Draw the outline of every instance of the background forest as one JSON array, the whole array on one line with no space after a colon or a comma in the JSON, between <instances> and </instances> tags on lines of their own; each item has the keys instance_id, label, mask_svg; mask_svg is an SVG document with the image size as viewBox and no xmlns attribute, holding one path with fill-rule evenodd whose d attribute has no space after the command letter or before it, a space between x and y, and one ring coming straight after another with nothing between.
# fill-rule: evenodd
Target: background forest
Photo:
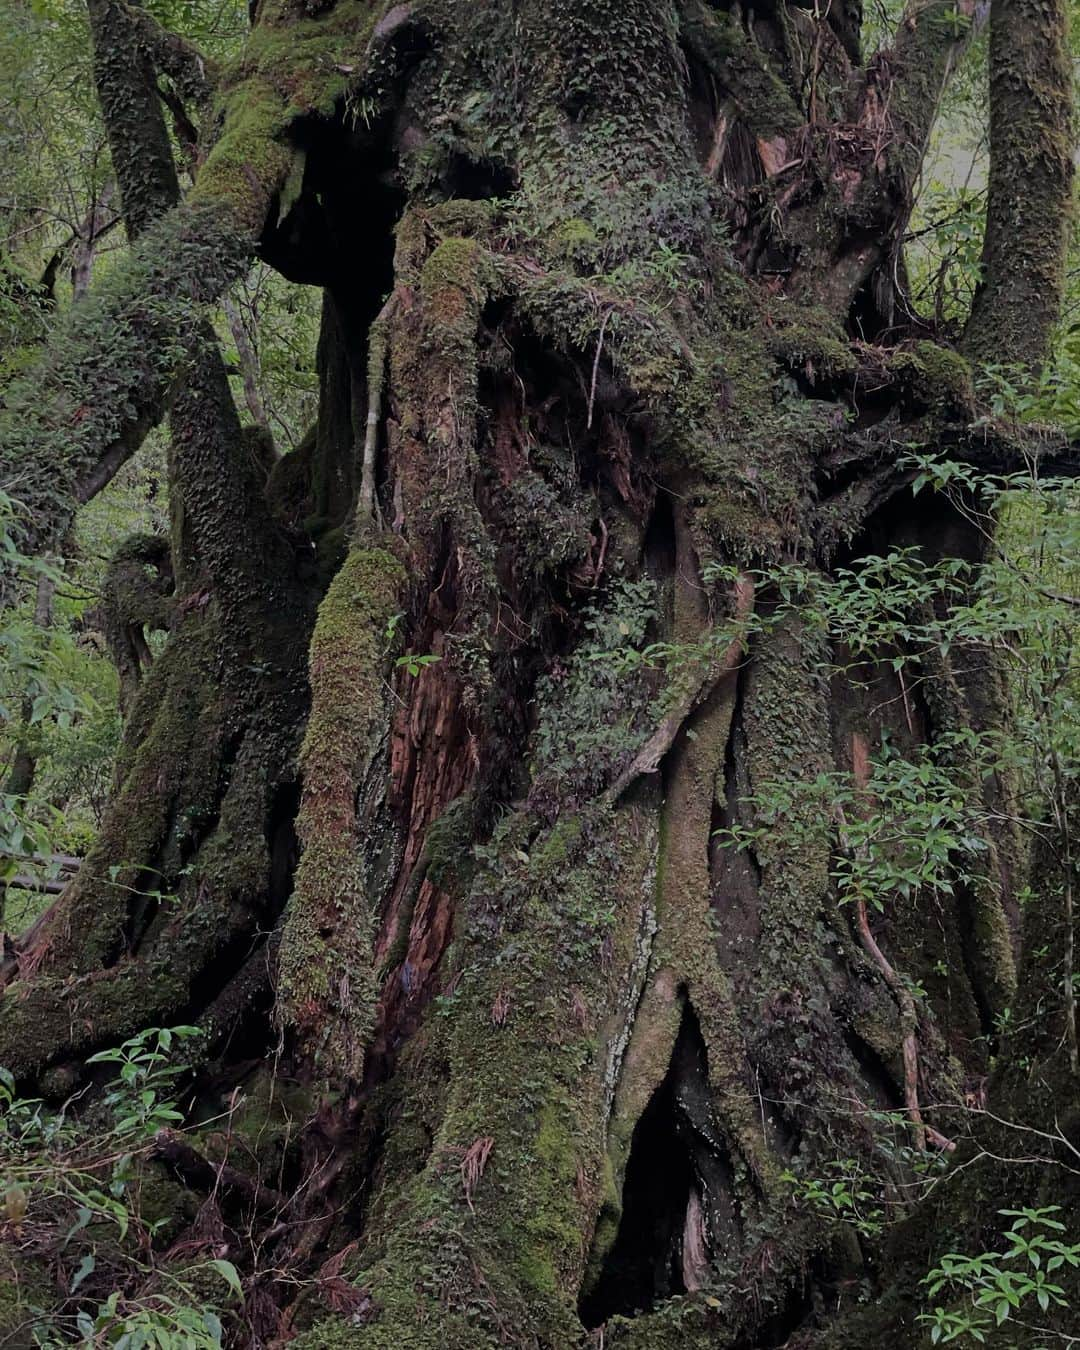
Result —
<instances>
[{"instance_id":1,"label":"background forest","mask_svg":"<svg viewBox=\"0 0 1080 1350\"><path fill-rule=\"evenodd\" d=\"M921 654L962 644L994 650L1008 676L1011 730L967 745L956 760L990 775L1007 767L1020 787L1012 805L1026 860L1042 849L1062 916L1038 957L1051 973L1048 986L1067 1008L1065 1055L1077 1073L1075 1001L1080 985L1073 931L1073 839L1080 760L1080 506L1073 485L1029 470L996 477L919 448L915 493L946 495L996 542L983 563L925 562L915 549L896 548L824 583L794 563L765 567L756 579L782 596L766 626L790 609L848 651L852 669L893 648L905 705ZM0 630L0 921L8 943L40 915L95 840L109 796L124 723L138 680L168 641L168 623L131 622L123 607L134 574L153 584L152 557L169 519L164 427L158 426L109 486L78 512L60 556L22 557L18 494L0 495L0 548L18 562ZM16 1248L48 1249L67 1295L58 1308L25 1289L8 1321L0 1309L0 1343L212 1346L251 1335L259 1293L231 1261L206 1250L180 1275L157 1268L158 1237L173 1221L136 1183L133 1159L168 1142L178 1166L197 1165L184 1151L183 1066L197 1029L153 1027L95 1059L117 1074L87 1127L76 1112L22 1096L11 1076L0 1076L2 1237ZM0 21L0 389L31 366L55 323L128 250L95 86L92 47L82 0L8 0ZM928 990L891 967L869 933L873 916L891 904L942 894L979 870L983 805L968 797L944 742L925 754L885 745L859 775L829 774L802 788L841 821L834 885L912 1022ZM1041 1204L1002 1209L997 1246L940 1253L921 1294L926 1342L1035 1345L1080 1344L1080 1298L1065 1276L1080 1266L1080 1220L1055 1205L1051 1180ZM979 279L987 172L986 37L976 40L946 94L902 251L911 305L941 338L962 331ZM301 445L317 414L320 294L257 263L225 296L213 319L238 410L286 455ZM1064 309L1048 363L1039 373L988 363L976 371L977 391L996 422L1055 427L1080 441L1080 230L1075 216ZM859 1239L876 1237L905 1213L912 1196L871 1172L862 1160L839 1156L823 1169L788 1173L792 1207ZM149 0L148 13L219 62L237 54L250 28L246 6L231 0ZM695 659L675 643L641 643L631 589L615 629L597 622L593 658L606 677ZM780 785L752 794L754 825L733 824L719 841L736 859L788 814ZM181 93L166 79L160 82L177 164L193 173L198 150ZM911 1129L924 1130L916 1113L882 1113L881 1137L912 1166ZM990 1062L1010 1036L1024 1036L1044 1010L1006 1007L998 1013ZM1053 1115L1027 1130L1028 1167L1053 1171L1036 1136L1061 1140ZM901 5L892 0L867 7L867 44L894 28ZM941 1151L915 1167L919 1192L934 1187L955 1143L940 1135ZM401 658L410 677L438 658L422 651ZM342 1280L335 1295L346 1310L356 1292ZM219 1185L252 1186L226 1168ZM1080 10L1071 29L1075 60L1080 50Z\"/></svg>"},{"instance_id":2,"label":"background forest","mask_svg":"<svg viewBox=\"0 0 1080 1350\"><path fill-rule=\"evenodd\" d=\"M139 456L80 514L61 577L46 570L4 636L3 753L9 776L3 803L3 849L8 857L32 852L81 857L100 820L120 739L121 685L103 614L107 567L117 542L127 536L160 532L169 513L164 480L164 427L153 430ZM5 382L31 361L56 317L127 247L93 77L92 51L84 4L44 5L14 3L6 8L2 30L3 108L0 131L6 186L2 203L3 265L0 317L2 376ZM244 420L268 427L282 451L294 448L314 419L317 385L315 362L320 296L316 289L289 285L267 267L258 267L227 297L216 324ZM205 52L221 60L238 50L250 26L243 4L195 5L151 9L161 23L194 39ZM36 910L30 893L8 889L5 928L16 932ZM49 881L57 871L37 865L34 875ZM178 162L184 163L184 145L177 142Z\"/></svg>"}]
</instances>

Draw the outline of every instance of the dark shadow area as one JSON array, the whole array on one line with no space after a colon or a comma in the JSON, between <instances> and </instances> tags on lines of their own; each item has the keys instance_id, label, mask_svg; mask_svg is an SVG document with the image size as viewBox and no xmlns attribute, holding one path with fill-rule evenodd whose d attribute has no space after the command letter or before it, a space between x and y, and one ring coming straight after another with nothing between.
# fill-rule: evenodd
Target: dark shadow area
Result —
<instances>
[{"instance_id":1,"label":"dark shadow area","mask_svg":"<svg viewBox=\"0 0 1080 1350\"><path fill-rule=\"evenodd\" d=\"M731 1169L723 1139L713 1117L705 1046L695 1010L687 1003L668 1071L634 1128L623 1189L622 1212L617 1235L593 1287L583 1293L578 1312L586 1327L597 1327L614 1315L637 1316L668 1298L686 1293L688 1279L696 1289L705 1275L709 1249L737 1242L740 1226L733 1199Z\"/></svg>"},{"instance_id":2,"label":"dark shadow area","mask_svg":"<svg viewBox=\"0 0 1080 1350\"><path fill-rule=\"evenodd\" d=\"M635 1126L623 1190L623 1212L617 1235L593 1289L581 1301L578 1312L585 1327L596 1327L615 1315L633 1316L649 1310L662 1299L686 1292L681 1269L683 1227L693 1176L689 1152L676 1124L676 1082L671 1068ZM679 1060L677 1046L672 1067Z\"/></svg>"}]
</instances>

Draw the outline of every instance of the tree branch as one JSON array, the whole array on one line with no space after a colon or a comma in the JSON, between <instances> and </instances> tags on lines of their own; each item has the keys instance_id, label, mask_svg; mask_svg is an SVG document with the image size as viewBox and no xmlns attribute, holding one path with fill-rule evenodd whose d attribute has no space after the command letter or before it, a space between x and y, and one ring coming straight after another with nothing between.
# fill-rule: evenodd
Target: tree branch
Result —
<instances>
[{"instance_id":1,"label":"tree branch","mask_svg":"<svg viewBox=\"0 0 1080 1350\"><path fill-rule=\"evenodd\" d=\"M252 242L219 205L181 206L148 229L132 252L112 270L96 294L73 307L57 326L43 358L9 388L0 425L0 484L20 506L21 550L31 554L60 545L78 506L105 486L163 414L178 366L191 348L204 308L247 268Z\"/></svg>"},{"instance_id":2,"label":"tree branch","mask_svg":"<svg viewBox=\"0 0 1080 1350\"><path fill-rule=\"evenodd\" d=\"M189 40L159 24L148 11L142 8L123 4L123 0L116 0L127 12L129 21L134 27L159 72L168 77L182 98L203 107L209 105L221 74L217 63L205 55Z\"/></svg>"},{"instance_id":3,"label":"tree branch","mask_svg":"<svg viewBox=\"0 0 1080 1350\"><path fill-rule=\"evenodd\" d=\"M93 46L94 79L115 172L121 192L123 215L130 239L135 238L179 201L179 186L164 120L157 111L155 69L127 7L119 0L87 0Z\"/></svg>"},{"instance_id":4,"label":"tree branch","mask_svg":"<svg viewBox=\"0 0 1080 1350\"><path fill-rule=\"evenodd\" d=\"M152 1155L168 1165L185 1184L200 1190L217 1194L234 1209L252 1209L266 1213L278 1213L288 1208L288 1199L276 1190L250 1177L239 1169L227 1163L211 1162L173 1129L162 1129L155 1136Z\"/></svg>"},{"instance_id":5,"label":"tree branch","mask_svg":"<svg viewBox=\"0 0 1080 1350\"><path fill-rule=\"evenodd\" d=\"M878 51L855 80L850 102L850 122L829 128L824 146L815 149L816 172L829 176L836 191L816 198L793 217L788 230L802 248L788 285L792 293L826 305L834 314L846 316L857 293L903 237L913 202L913 194L945 87L985 13L986 0L910 0L891 46Z\"/></svg>"},{"instance_id":6,"label":"tree branch","mask_svg":"<svg viewBox=\"0 0 1080 1350\"><path fill-rule=\"evenodd\" d=\"M764 54L747 36L736 17L714 11L699 0L690 0L683 8L680 20L680 33L688 49L720 83L736 105L739 115L755 138L769 140L779 135L793 135L806 121L787 85L770 66Z\"/></svg>"}]
</instances>

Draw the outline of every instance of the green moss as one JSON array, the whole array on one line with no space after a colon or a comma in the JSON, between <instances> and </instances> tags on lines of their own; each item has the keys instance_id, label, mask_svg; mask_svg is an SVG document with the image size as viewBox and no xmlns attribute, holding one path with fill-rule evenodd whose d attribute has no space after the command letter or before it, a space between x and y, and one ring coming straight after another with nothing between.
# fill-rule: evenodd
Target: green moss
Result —
<instances>
[{"instance_id":1,"label":"green moss","mask_svg":"<svg viewBox=\"0 0 1080 1350\"><path fill-rule=\"evenodd\" d=\"M54 1058L83 1053L109 1041L119 1041L151 1025L163 1025L189 998L191 973L189 952L178 951L171 963L131 963L94 976L61 978L39 975L25 992L5 999L0 1007L0 1062L19 1079L27 1079ZM71 1089L70 1081L64 1078L55 1084L61 1096Z\"/></svg>"},{"instance_id":2,"label":"green moss","mask_svg":"<svg viewBox=\"0 0 1080 1350\"><path fill-rule=\"evenodd\" d=\"M253 76L230 92L224 111L224 128L199 173L192 195L194 201L218 203L227 210L240 228L257 238L266 223L272 199L289 172L293 157L292 151L281 139L285 123L280 95L266 80Z\"/></svg>"},{"instance_id":3,"label":"green moss","mask_svg":"<svg viewBox=\"0 0 1080 1350\"><path fill-rule=\"evenodd\" d=\"M792 135L804 125L805 119L792 97L789 89L774 70L763 52L734 15L717 12L701 5L686 7L682 19L682 31L687 42L726 91L734 98L740 116L754 136L768 139L778 135Z\"/></svg>"},{"instance_id":4,"label":"green moss","mask_svg":"<svg viewBox=\"0 0 1080 1350\"><path fill-rule=\"evenodd\" d=\"M1075 205L1073 193L1075 143L1073 73L1068 38L1070 4L1065 0L1021 0L1009 5L996 5L990 36L990 131L991 157L982 274L965 337L965 350L982 363L1019 365L1034 373L1047 355L1053 330L1060 318L1068 244Z\"/></svg>"},{"instance_id":5,"label":"green moss","mask_svg":"<svg viewBox=\"0 0 1080 1350\"><path fill-rule=\"evenodd\" d=\"M166 1171L164 1165L150 1161L142 1166L132 1191L132 1207L138 1215L140 1222L153 1230L155 1243L160 1247L166 1247L178 1237L184 1229L196 1219L199 1209L199 1200L189 1187L182 1184Z\"/></svg>"},{"instance_id":6,"label":"green moss","mask_svg":"<svg viewBox=\"0 0 1080 1350\"><path fill-rule=\"evenodd\" d=\"M768 309L767 345L769 350L790 370L805 378L811 386L824 382L850 380L857 373L858 361L840 320L826 310L810 305L776 301Z\"/></svg>"},{"instance_id":7,"label":"green moss","mask_svg":"<svg viewBox=\"0 0 1080 1350\"><path fill-rule=\"evenodd\" d=\"M205 307L247 269L253 241L219 204L192 200L152 224L79 305L72 306L51 330L49 345L42 358L6 388L0 423L0 479L16 487L26 531L20 545L29 553L56 545L70 526L78 499L103 462L133 453L147 431L161 418L177 368L190 361L198 345Z\"/></svg>"},{"instance_id":8,"label":"green moss","mask_svg":"<svg viewBox=\"0 0 1080 1350\"><path fill-rule=\"evenodd\" d=\"M257 236L267 223L270 207L294 165L294 152L288 141L295 122L315 114L327 117L337 114L354 97L367 102L369 117L377 106L381 78L385 76L386 52L370 42L377 15L376 8L362 0L343 0L314 17L297 11L284 0L263 0L258 21L238 61L231 67L222 107L223 130L197 177L193 197L224 203L240 226Z\"/></svg>"},{"instance_id":9,"label":"green moss","mask_svg":"<svg viewBox=\"0 0 1080 1350\"><path fill-rule=\"evenodd\" d=\"M385 714L388 625L397 612L404 571L398 559L384 549L353 546L320 606L312 638L309 662L313 702L301 754L301 766L318 765L318 774L307 774L296 824L302 852L283 932L278 993L278 1016L299 1039L302 1053L334 1080L360 1078L365 1045L373 1023L376 994L373 952L374 903L369 896L357 833L356 788L376 752Z\"/></svg>"},{"instance_id":10,"label":"green moss","mask_svg":"<svg viewBox=\"0 0 1080 1350\"><path fill-rule=\"evenodd\" d=\"M560 255L570 261L587 260L593 253L599 241L595 230L589 222L578 217L572 217L558 223L552 232L550 243L550 248L555 255Z\"/></svg>"},{"instance_id":11,"label":"green moss","mask_svg":"<svg viewBox=\"0 0 1080 1350\"><path fill-rule=\"evenodd\" d=\"M424 317L430 343L440 343L445 355L458 355L472 364L472 351L475 341L478 309L486 293L485 276L486 254L475 239L451 236L441 240L425 261L420 274L420 290L424 305Z\"/></svg>"},{"instance_id":12,"label":"green moss","mask_svg":"<svg viewBox=\"0 0 1080 1350\"><path fill-rule=\"evenodd\" d=\"M480 865L449 961L465 976L434 1022L442 1026L449 1079L435 1136L421 1174L399 1178L375 1200L365 1256L352 1273L376 1301L377 1317L356 1343L378 1348L409 1344L472 1349L527 1335L567 1347L577 1342L576 1292L585 1259L580 1240L602 1171L603 1140L594 1106L603 1069L591 1025L619 989L619 981L595 955L606 934L618 966L626 960L641 906L642 825L636 811L622 814L618 831L604 810L536 832L525 811L504 820L491 844L478 851ZM467 1195L461 1164L484 1138L492 1141L486 1165ZM514 932L512 954L489 938L492 928ZM509 1009L498 1022L491 1011L501 994Z\"/></svg>"},{"instance_id":13,"label":"green moss","mask_svg":"<svg viewBox=\"0 0 1080 1350\"><path fill-rule=\"evenodd\" d=\"M936 412L953 417L974 417L975 397L971 365L961 354L942 344L920 340L889 355L889 368L900 384L903 397L917 408Z\"/></svg>"},{"instance_id":14,"label":"green moss","mask_svg":"<svg viewBox=\"0 0 1080 1350\"><path fill-rule=\"evenodd\" d=\"M717 554L750 564L780 555L784 542L784 533L778 523L762 511L759 497L747 486L746 494L740 497L730 488L710 495L695 513L695 525L711 542Z\"/></svg>"}]
</instances>

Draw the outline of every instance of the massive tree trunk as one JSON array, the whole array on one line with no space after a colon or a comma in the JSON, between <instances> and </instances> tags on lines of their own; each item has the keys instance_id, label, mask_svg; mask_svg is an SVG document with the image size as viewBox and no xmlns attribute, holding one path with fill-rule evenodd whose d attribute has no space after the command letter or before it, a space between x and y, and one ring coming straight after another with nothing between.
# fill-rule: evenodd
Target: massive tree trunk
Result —
<instances>
[{"instance_id":1,"label":"massive tree trunk","mask_svg":"<svg viewBox=\"0 0 1080 1350\"><path fill-rule=\"evenodd\" d=\"M603 1324L605 1346L868 1344L848 1289L889 1283L880 1253L793 1211L782 1171L867 1153L870 1110L904 1112L916 1150L948 1146L954 1103L986 1076L996 1017L1016 996L1018 853L1008 832L987 839L985 871L932 911L900 904L873 922L837 906L831 873L836 823L800 797L748 856L721 848L716 831L755 824L746 797L807 784L834 767L860 774L883 737L909 750L1004 716L997 672L958 651L937 655L910 689L886 652L856 673L748 574L787 560L822 574L897 544L973 560L985 545L968 514L911 496L910 444L1008 468L1009 438L980 426L968 363L897 301L897 255L935 105L968 40L974 5L915 1L888 49L863 59L859 3L717 8L698 0L521 0L516 4L299 5L263 0L247 52L224 79L194 192L178 207L155 128L109 98L164 64L161 35L119 0L92 0L103 107L113 135L144 140L138 156L114 154L134 250L63 331L36 387L13 396L3 463L29 506L31 542L45 548L169 408L172 548L134 540L111 574L131 706L111 814L79 877L21 944L0 1018L0 1059L53 1095L79 1083L87 1054L149 1024L196 1020L208 1030L203 1102L243 1090L249 1138L271 1137L267 1101L287 1100L296 1123L273 1185L292 1198L267 1219L258 1156L233 1201L231 1253L248 1281L250 1343L300 1333L305 1346L576 1346ZM1062 236L1000 201L1028 153L1042 165L1040 211L1063 220L1068 187L1068 99L1061 4L1045 0L1020 46L1055 86L1036 100L998 71L1007 93L973 352L1030 315L1011 357L1039 361L1061 286ZM199 310L235 278L252 249L294 282L324 288L319 419L300 448L284 458L240 424ZM896 1344L916 1344L913 1298L895 1297L887 1317ZM142 625L170 628L165 653L147 669ZM1007 807L1008 783L982 783L971 765L968 790Z\"/></svg>"}]
</instances>

